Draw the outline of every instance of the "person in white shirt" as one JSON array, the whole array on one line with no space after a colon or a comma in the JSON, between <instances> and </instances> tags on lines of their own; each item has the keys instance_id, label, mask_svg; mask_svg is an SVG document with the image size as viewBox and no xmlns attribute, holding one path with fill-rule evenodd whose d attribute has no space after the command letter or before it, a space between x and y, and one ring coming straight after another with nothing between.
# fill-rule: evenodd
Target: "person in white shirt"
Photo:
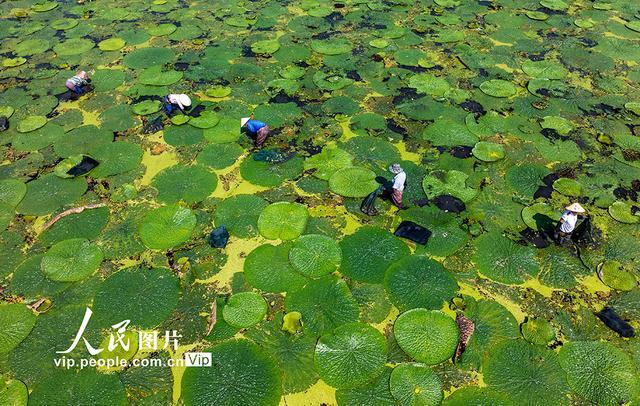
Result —
<instances>
[{"instance_id":1,"label":"person in white shirt","mask_svg":"<svg viewBox=\"0 0 640 406\"><path fill-rule=\"evenodd\" d=\"M392 180L392 183L390 192L392 203L400 209L404 209L403 202L403 193L407 177L406 173L398 163L394 163L389 167L389 171L395 175Z\"/></svg>"},{"instance_id":2,"label":"person in white shirt","mask_svg":"<svg viewBox=\"0 0 640 406\"><path fill-rule=\"evenodd\" d=\"M185 94L169 94L162 99L163 109L168 116L172 115L175 110L178 110L184 114L186 109L190 107L192 103L190 97Z\"/></svg>"},{"instance_id":3,"label":"person in white shirt","mask_svg":"<svg viewBox=\"0 0 640 406\"><path fill-rule=\"evenodd\" d=\"M566 207L558 223L554 234L554 238L558 243L562 244L567 241L570 237L576 226L578 219L578 215L586 212L586 210L578 203L574 203Z\"/></svg>"}]
</instances>

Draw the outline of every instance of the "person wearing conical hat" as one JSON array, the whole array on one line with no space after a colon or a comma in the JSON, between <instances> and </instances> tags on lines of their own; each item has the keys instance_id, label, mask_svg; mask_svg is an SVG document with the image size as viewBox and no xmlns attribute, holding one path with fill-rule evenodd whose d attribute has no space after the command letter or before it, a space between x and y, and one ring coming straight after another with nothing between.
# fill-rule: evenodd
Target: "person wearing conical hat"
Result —
<instances>
[{"instance_id":1,"label":"person wearing conical hat","mask_svg":"<svg viewBox=\"0 0 640 406\"><path fill-rule=\"evenodd\" d=\"M185 110L191 106L192 102L189 96L185 94L169 94L162 99L163 107L164 112L168 115L172 115L175 110L178 110L184 114L185 114Z\"/></svg>"},{"instance_id":2,"label":"person wearing conical hat","mask_svg":"<svg viewBox=\"0 0 640 406\"><path fill-rule=\"evenodd\" d=\"M394 176L391 183L389 193L392 201L394 205L400 209L404 209L403 200L403 193L407 177L406 173L403 169L397 162L389 166L389 170Z\"/></svg>"},{"instance_id":3,"label":"person wearing conical hat","mask_svg":"<svg viewBox=\"0 0 640 406\"><path fill-rule=\"evenodd\" d=\"M241 131L243 130L247 132L255 141L255 147L261 147L267 138L270 134L270 130L268 125L261 121L255 120L253 114L249 117L241 118Z\"/></svg>"},{"instance_id":4,"label":"person wearing conical hat","mask_svg":"<svg viewBox=\"0 0 640 406\"><path fill-rule=\"evenodd\" d=\"M586 210L578 203L574 203L565 207L565 209L555 229L554 236L555 241L562 244L568 240L576 227L578 216L586 212Z\"/></svg>"}]
</instances>

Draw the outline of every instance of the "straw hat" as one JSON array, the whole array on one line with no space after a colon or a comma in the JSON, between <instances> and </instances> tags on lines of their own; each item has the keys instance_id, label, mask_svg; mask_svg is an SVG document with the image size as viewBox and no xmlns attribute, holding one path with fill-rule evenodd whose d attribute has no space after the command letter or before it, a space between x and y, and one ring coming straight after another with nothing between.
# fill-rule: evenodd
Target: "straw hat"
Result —
<instances>
[{"instance_id":1,"label":"straw hat","mask_svg":"<svg viewBox=\"0 0 640 406\"><path fill-rule=\"evenodd\" d=\"M191 106L192 103L190 98L188 95L184 94L181 94L177 96L180 103L181 104L185 107L187 107Z\"/></svg>"},{"instance_id":2,"label":"straw hat","mask_svg":"<svg viewBox=\"0 0 640 406\"><path fill-rule=\"evenodd\" d=\"M573 212L580 213L584 213L586 210L578 203L573 203L573 204L566 206L565 209Z\"/></svg>"},{"instance_id":3,"label":"straw hat","mask_svg":"<svg viewBox=\"0 0 640 406\"><path fill-rule=\"evenodd\" d=\"M401 173L403 170L399 164L395 163L389 166L391 167L388 168L391 173L396 174Z\"/></svg>"},{"instance_id":4,"label":"straw hat","mask_svg":"<svg viewBox=\"0 0 640 406\"><path fill-rule=\"evenodd\" d=\"M250 117L243 117L245 118L241 118L241 127L245 126L250 119Z\"/></svg>"}]
</instances>

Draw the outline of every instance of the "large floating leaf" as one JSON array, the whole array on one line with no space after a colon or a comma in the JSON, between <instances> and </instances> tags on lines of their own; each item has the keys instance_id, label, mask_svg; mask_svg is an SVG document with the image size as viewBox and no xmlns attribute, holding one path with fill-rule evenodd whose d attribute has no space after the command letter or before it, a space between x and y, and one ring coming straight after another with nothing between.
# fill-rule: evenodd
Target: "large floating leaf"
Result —
<instances>
[{"instance_id":1,"label":"large floating leaf","mask_svg":"<svg viewBox=\"0 0 640 406\"><path fill-rule=\"evenodd\" d=\"M17 124L16 130L21 133L26 133L34 131L44 126L47 122L47 118L43 116L28 116Z\"/></svg>"},{"instance_id":2,"label":"large floating leaf","mask_svg":"<svg viewBox=\"0 0 640 406\"><path fill-rule=\"evenodd\" d=\"M103 254L99 247L85 239L71 239L62 241L52 246L42 259L42 270L49 278L55 281L66 282L75 282L83 279L95 272L99 267L103 258Z\"/></svg>"},{"instance_id":3,"label":"large floating leaf","mask_svg":"<svg viewBox=\"0 0 640 406\"><path fill-rule=\"evenodd\" d=\"M459 330L454 320L440 311L417 308L401 314L394 323L394 334L397 342L405 352L417 361L432 365L438 364L452 357L458 344Z\"/></svg>"},{"instance_id":4,"label":"large floating leaf","mask_svg":"<svg viewBox=\"0 0 640 406\"><path fill-rule=\"evenodd\" d=\"M257 223L261 212L268 204L264 199L254 195L237 195L228 198L220 202L216 208L215 217L215 224L218 226L225 225L230 233L242 238L253 236L258 233Z\"/></svg>"},{"instance_id":5,"label":"large floating leaf","mask_svg":"<svg viewBox=\"0 0 640 406\"><path fill-rule=\"evenodd\" d=\"M447 397L442 404L444 406L465 406L469 405L480 406L515 406L506 396L499 392L485 387L470 387L459 388Z\"/></svg>"},{"instance_id":6,"label":"large floating leaf","mask_svg":"<svg viewBox=\"0 0 640 406\"><path fill-rule=\"evenodd\" d=\"M424 191L428 198L434 198L443 195L450 195L458 198L464 202L467 202L471 200L477 195L477 191L475 189L466 186L466 181L469 176L463 172L455 170L451 170L449 171L434 171L424 178L422 185Z\"/></svg>"},{"instance_id":7,"label":"large floating leaf","mask_svg":"<svg viewBox=\"0 0 640 406\"><path fill-rule=\"evenodd\" d=\"M412 255L395 262L387 269L384 280L385 287L392 303L401 311L417 308L440 309L443 303L452 299L458 288L457 283L451 274L447 271L437 262L424 256Z\"/></svg>"},{"instance_id":8,"label":"large floating leaf","mask_svg":"<svg viewBox=\"0 0 640 406\"><path fill-rule=\"evenodd\" d=\"M329 186L334 193L347 197L365 197L375 190L379 185L375 179L376 176L374 172L368 169L360 167L346 167L335 171L329 180Z\"/></svg>"},{"instance_id":9,"label":"large floating leaf","mask_svg":"<svg viewBox=\"0 0 640 406\"><path fill-rule=\"evenodd\" d=\"M567 374L568 383L573 390L590 401L597 404L619 404L631 401L640 395L640 382L637 378L638 372L630 357L622 351L609 343L598 341L578 341L566 343L561 349L559 357L560 364Z\"/></svg>"},{"instance_id":10,"label":"large floating leaf","mask_svg":"<svg viewBox=\"0 0 640 406\"><path fill-rule=\"evenodd\" d=\"M476 136L470 132L464 124L453 121L449 119L444 118L437 120L423 131L422 138L429 141L435 146L453 146L464 145L471 146L475 145L478 140Z\"/></svg>"},{"instance_id":11,"label":"large floating leaf","mask_svg":"<svg viewBox=\"0 0 640 406\"><path fill-rule=\"evenodd\" d=\"M544 405L550 402L555 405L569 405L569 400L567 396L569 389L564 371L560 367L556 353L544 347L533 345L521 340L511 340L504 342L491 350L490 356L483 365L484 380L489 387L502 391L517 403Z\"/></svg>"},{"instance_id":12,"label":"large floating leaf","mask_svg":"<svg viewBox=\"0 0 640 406\"><path fill-rule=\"evenodd\" d=\"M182 399L186 406L207 404L218 405L255 405L274 406L279 404L282 393L281 375L275 360L257 345L247 340L231 340L213 347L208 351L216 361L209 368L187 368L182 380Z\"/></svg>"},{"instance_id":13,"label":"large floating leaf","mask_svg":"<svg viewBox=\"0 0 640 406\"><path fill-rule=\"evenodd\" d=\"M175 308L178 302L179 289L178 280L171 271L165 268L149 269L140 267L127 269L117 272L106 279L100 286L96 294L93 305L93 310L96 316L97 322L106 327L126 319L131 320L131 325L143 328L153 328L159 325L168 317Z\"/></svg>"},{"instance_id":14,"label":"large floating leaf","mask_svg":"<svg viewBox=\"0 0 640 406\"><path fill-rule=\"evenodd\" d=\"M418 363L412 364L403 363L394 368L393 372L391 373L390 384L391 393L399 405L404 406L418 405L431 406L436 406L440 404L443 398L443 393L440 378L427 365Z\"/></svg>"},{"instance_id":15,"label":"large floating leaf","mask_svg":"<svg viewBox=\"0 0 640 406\"><path fill-rule=\"evenodd\" d=\"M337 39L327 40L311 40L311 49L316 52L326 55L334 55L343 54L351 51L352 45L348 40L341 38Z\"/></svg>"},{"instance_id":16,"label":"large floating leaf","mask_svg":"<svg viewBox=\"0 0 640 406\"><path fill-rule=\"evenodd\" d=\"M484 82L480 86L480 90L486 94L494 97L501 98L511 97L517 93L517 87L512 83L507 81L494 79Z\"/></svg>"},{"instance_id":17,"label":"large floating leaf","mask_svg":"<svg viewBox=\"0 0 640 406\"><path fill-rule=\"evenodd\" d=\"M281 202L277 202L266 207L261 213L257 223L260 234L269 239L275 239L288 240L295 239L303 233L306 227L308 218L308 213L306 207L298 203Z\"/></svg>"},{"instance_id":18,"label":"large floating leaf","mask_svg":"<svg viewBox=\"0 0 640 406\"><path fill-rule=\"evenodd\" d=\"M36 317L30 309L26 305L15 303L13 304L0 304L0 353L5 353L10 351L14 348L27 337L33 328L36 322Z\"/></svg>"},{"instance_id":19,"label":"large floating leaf","mask_svg":"<svg viewBox=\"0 0 640 406\"><path fill-rule=\"evenodd\" d=\"M223 310L223 316L225 321L232 326L239 328L248 328L260 322L264 317L267 312L267 304L260 294L253 292L243 292L231 296L227 302Z\"/></svg>"},{"instance_id":20,"label":"large floating leaf","mask_svg":"<svg viewBox=\"0 0 640 406\"><path fill-rule=\"evenodd\" d=\"M321 378L331 386L339 388L346 388L360 386L370 381L379 375L383 371L386 359L387 345L385 338L379 331L368 325L361 323L351 323L337 327L331 332L320 337L316 346L314 361L316 369Z\"/></svg>"},{"instance_id":21,"label":"large floating leaf","mask_svg":"<svg viewBox=\"0 0 640 406\"><path fill-rule=\"evenodd\" d=\"M93 368L86 368L77 372L73 370L58 368L51 376L33 385L33 391L29 397L29 404L45 406L58 403L67 405L78 404L95 404L126 405L127 401L123 385L117 374L103 374L98 372Z\"/></svg>"},{"instance_id":22,"label":"large floating leaf","mask_svg":"<svg viewBox=\"0 0 640 406\"><path fill-rule=\"evenodd\" d=\"M476 251L474 259L479 271L490 279L503 283L517 284L522 283L537 273L539 266L535 259L534 252L531 248L520 245L505 237L496 232L492 232L481 236L476 241Z\"/></svg>"},{"instance_id":23,"label":"large floating leaf","mask_svg":"<svg viewBox=\"0 0 640 406\"><path fill-rule=\"evenodd\" d=\"M258 247L251 252L247 257L244 263L244 273L246 278L250 285L263 291L277 293L286 291L291 292L299 289L303 287L308 280L295 270L289 260L289 252L291 248L291 243L286 243L278 246L267 244Z\"/></svg>"},{"instance_id":24,"label":"large floating leaf","mask_svg":"<svg viewBox=\"0 0 640 406\"><path fill-rule=\"evenodd\" d=\"M323 334L330 331L336 327L343 324L357 321L359 313L358 306L349 289L344 281L330 276L326 276L321 279L310 281L302 289L288 294L285 300L285 306L288 311L297 311L301 313L305 329L317 335Z\"/></svg>"},{"instance_id":25,"label":"large floating leaf","mask_svg":"<svg viewBox=\"0 0 640 406\"><path fill-rule=\"evenodd\" d=\"M296 240L291 249L289 256L290 262L297 271L308 277L317 277L334 272L338 267L342 259L342 255L341 250L337 242L331 238L323 235L311 234L302 236Z\"/></svg>"},{"instance_id":26,"label":"large floating leaf","mask_svg":"<svg viewBox=\"0 0 640 406\"><path fill-rule=\"evenodd\" d=\"M283 318L278 314L273 320L263 325L261 329L250 330L247 335L261 347L267 349L276 359L283 374L283 388L285 393L301 392L307 389L317 381L318 377L313 364L314 353L317 339L311 334L292 334L283 330Z\"/></svg>"},{"instance_id":27,"label":"large floating leaf","mask_svg":"<svg viewBox=\"0 0 640 406\"><path fill-rule=\"evenodd\" d=\"M160 172L153 180L152 186L158 189L158 200L165 203L175 203L180 201L184 201L190 204L202 201L214 191L217 185L217 178L215 174L210 172L203 167L195 165L191 166L175 165Z\"/></svg>"},{"instance_id":28,"label":"large floating leaf","mask_svg":"<svg viewBox=\"0 0 640 406\"><path fill-rule=\"evenodd\" d=\"M163 207L150 211L144 218L140 226L139 231L140 237L142 241L148 248L161 250L168 249L181 244L188 240L191 236L196 224L196 218L190 209L175 205Z\"/></svg>"},{"instance_id":29,"label":"large floating leaf","mask_svg":"<svg viewBox=\"0 0 640 406\"><path fill-rule=\"evenodd\" d=\"M305 159L304 166L304 170L314 170L313 175L318 178L325 180L329 180L334 173L339 170L352 165L352 157L348 152L336 147L328 147L330 146L324 148L320 153L312 156Z\"/></svg>"},{"instance_id":30,"label":"large floating leaf","mask_svg":"<svg viewBox=\"0 0 640 406\"><path fill-rule=\"evenodd\" d=\"M365 282L379 283L383 281L385 272L389 265L398 260L408 255L410 251L407 245L388 231L379 228L369 227L362 227L353 234L345 237L340 243L343 254L343 259L341 268L341 272L350 278Z\"/></svg>"},{"instance_id":31,"label":"large floating leaf","mask_svg":"<svg viewBox=\"0 0 640 406\"><path fill-rule=\"evenodd\" d=\"M366 385L354 388L340 389L336 391L336 399L339 405L363 405L396 406L396 402L390 391L389 383L392 370L391 368L386 367L381 375L373 381Z\"/></svg>"}]
</instances>

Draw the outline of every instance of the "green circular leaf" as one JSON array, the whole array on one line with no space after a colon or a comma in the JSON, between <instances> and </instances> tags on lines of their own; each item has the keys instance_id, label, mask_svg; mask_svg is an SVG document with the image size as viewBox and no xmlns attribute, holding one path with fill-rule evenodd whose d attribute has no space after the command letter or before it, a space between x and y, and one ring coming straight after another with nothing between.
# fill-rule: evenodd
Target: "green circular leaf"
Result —
<instances>
[{"instance_id":1,"label":"green circular leaf","mask_svg":"<svg viewBox=\"0 0 640 406\"><path fill-rule=\"evenodd\" d=\"M27 405L29 393L26 385L22 382L18 380L9 380L5 382L0 382L0 404L8 406L25 406Z\"/></svg>"},{"instance_id":2,"label":"green circular leaf","mask_svg":"<svg viewBox=\"0 0 640 406\"><path fill-rule=\"evenodd\" d=\"M162 105L160 101L156 100L145 100L132 106L132 111L134 114L146 116L155 113L159 111Z\"/></svg>"},{"instance_id":3,"label":"green circular leaf","mask_svg":"<svg viewBox=\"0 0 640 406\"><path fill-rule=\"evenodd\" d=\"M439 377L433 372L429 366L417 363L411 364L403 363L394 368L391 374L390 381L390 388L393 396L399 405L404 406L420 405L425 406L436 406L440 404L443 398L443 393Z\"/></svg>"},{"instance_id":4,"label":"green circular leaf","mask_svg":"<svg viewBox=\"0 0 640 406\"><path fill-rule=\"evenodd\" d=\"M61 43L54 45L53 50L60 56L72 56L81 54L85 53L94 48L95 45L93 41L83 38L72 38Z\"/></svg>"},{"instance_id":5,"label":"green circular leaf","mask_svg":"<svg viewBox=\"0 0 640 406\"><path fill-rule=\"evenodd\" d=\"M622 223L631 224L637 224L640 220L640 215L633 213L633 207L639 207L631 203L624 201L617 201L609 206L608 211L612 218Z\"/></svg>"},{"instance_id":6,"label":"green circular leaf","mask_svg":"<svg viewBox=\"0 0 640 406\"><path fill-rule=\"evenodd\" d=\"M358 305L345 282L337 277L326 276L319 279L311 280L301 289L288 293L285 299L285 307L288 312L294 311L301 312L304 329L318 335L326 333L343 324L358 321L359 311Z\"/></svg>"},{"instance_id":7,"label":"green circular leaf","mask_svg":"<svg viewBox=\"0 0 640 406\"><path fill-rule=\"evenodd\" d=\"M197 117L193 117L189 120L189 124L194 127L203 129L207 129L215 126L219 123L220 119L214 112L210 111L204 111Z\"/></svg>"},{"instance_id":8,"label":"green circular leaf","mask_svg":"<svg viewBox=\"0 0 640 406\"><path fill-rule=\"evenodd\" d=\"M0 203L7 205L14 208L21 202L25 195L27 191L27 186L22 182L16 179L4 179L0 181Z\"/></svg>"},{"instance_id":9,"label":"green circular leaf","mask_svg":"<svg viewBox=\"0 0 640 406\"><path fill-rule=\"evenodd\" d=\"M487 277L498 282L508 284L519 284L534 276L538 272L539 266L535 259L535 253L531 248L520 245L496 232L493 232L483 235L476 239L476 252L474 257L474 261L480 272Z\"/></svg>"},{"instance_id":10,"label":"green circular leaf","mask_svg":"<svg viewBox=\"0 0 640 406\"><path fill-rule=\"evenodd\" d=\"M7 353L13 349L29 335L36 322L36 317L30 309L26 305L17 303L9 304L4 303L0 305L0 353Z\"/></svg>"},{"instance_id":11,"label":"green circular leaf","mask_svg":"<svg viewBox=\"0 0 640 406\"><path fill-rule=\"evenodd\" d=\"M231 340L220 344L208 350L215 361L211 367L205 368L187 368L182 380L182 398L186 406L210 404L211 405L252 405L275 406L279 404L282 393L281 373L277 366L276 361L265 351L249 340Z\"/></svg>"},{"instance_id":12,"label":"green circular leaf","mask_svg":"<svg viewBox=\"0 0 640 406\"><path fill-rule=\"evenodd\" d=\"M276 52L280 49L280 42L276 39L271 40L263 40L255 42L251 45L251 50L256 54L272 54Z\"/></svg>"},{"instance_id":13,"label":"green circular leaf","mask_svg":"<svg viewBox=\"0 0 640 406\"><path fill-rule=\"evenodd\" d=\"M487 95L492 96L498 98L507 98L513 96L517 93L517 89L515 85L511 82L506 81L504 80L494 79L483 82L480 86L480 90Z\"/></svg>"},{"instance_id":14,"label":"green circular leaf","mask_svg":"<svg viewBox=\"0 0 640 406\"><path fill-rule=\"evenodd\" d=\"M360 167L345 167L334 172L329 179L329 183L330 189L335 193L347 197L365 197L378 188L379 184L375 180L376 174L372 171L368 169Z\"/></svg>"},{"instance_id":15,"label":"green circular leaf","mask_svg":"<svg viewBox=\"0 0 640 406\"><path fill-rule=\"evenodd\" d=\"M55 281L64 282L73 282L81 280L92 274L99 268L103 258L103 254L99 247L82 238L61 241L52 246L42 259L42 269L46 276Z\"/></svg>"},{"instance_id":16,"label":"green circular leaf","mask_svg":"<svg viewBox=\"0 0 640 406\"><path fill-rule=\"evenodd\" d=\"M628 355L608 342L594 341L577 341L564 344L559 352L559 362L566 373L569 385L573 390L581 396L596 404L605 404L609 405L626 403L636 399L640 390L640 383L637 369Z\"/></svg>"},{"instance_id":17,"label":"green circular leaf","mask_svg":"<svg viewBox=\"0 0 640 406\"><path fill-rule=\"evenodd\" d=\"M313 175L314 176L320 179L329 180L334 173L341 169L352 166L352 157L348 152L336 147L325 147L321 152L305 159L304 166L304 170L314 170Z\"/></svg>"},{"instance_id":18,"label":"green circular leaf","mask_svg":"<svg viewBox=\"0 0 640 406\"><path fill-rule=\"evenodd\" d=\"M125 46L126 42L124 39L116 37L112 37L99 42L98 45L99 49L103 51L115 51L119 50Z\"/></svg>"},{"instance_id":19,"label":"green circular leaf","mask_svg":"<svg viewBox=\"0 0 640 406\"><path fill-rule=\"evenodd\" d=\"M431 365L435 365L447 360L453 356L459 340L459 330L454 320L440 311L434 310L430 311L422 308L417 308L401 314L394 323L394 335L397 342L404 352L417 361Z\"/></svg>"},{"instance_id":20,"label":"green circular leaf","mask_svg":"<svg viewBox=\"0 0 640 406\"><path fill-rule=\"evenodd\" d=\"M259 217L257 225L261 235L268 239L293 240L302 234L306 227L308 219L308 213L306 207L300 203L278 202L266 207L262 212Z\"/></svg>"},{"instance_id":21,"label":"green circular leaf","mask_svg":"<svg viewBox=\"0 0 640 406\"><path fill-rule=\"evenodd\" d=\"M232 326L239 328L248 328L262 321L267 312L268 306L264 299L260 294L253 292L242 292L231 296L228 300L223 310L223 316L225 321Z\"/></svg>"},{"instance_id":22,"label":"green circular leaf","mask_svg":"<svg viewBox=\"0 0 640 406\"><path fill-rule=\"evenodd\" d=\"M623 269L618 261L612 260L607 260L598 266L598 274L603 283L614 289L622 291L629 291L634 289L637 285L636 279L632 273Z\"/></svg>"},{"instance_id":23,"label":"green circular leaf","mask_svg":"<svg viewBox=\"0 0 640 406\"><path fill-rule=\"evenodd\" d=\"M234 164L240 156L244 153L244 149L236 143L227 143L223 144L214 144L208 145L198 154L197 161L200 164L215 169L222 169L230 166Z\"/></svg>"},{"instance_id":24,"label":"green circular leaf","mask_svg":"<svg viewBox=\"0 0 640 406\"><path fill-rule=\"evenodd\" d=\"M336 241L329 237L322 235L312 234L302 236L296 240L291 249L289 256L290 262L297 271L308 277L319 277L336 271L341 262L342 256L340 247Z\"/></svg>"},{"instance_id":25,"label":"green circular leaf","mask_svg":"<svg viewBox=\"0 0 640 406\"><path fill-rule=\"evenodd\" d=\"M316 346L314 360L315 368L322 379L331 386L338 388L346 388L359 386L372 380L382 373L386 360L387 344L385 338L379 331L368 325L361 323L351 323L337 327L331 332L320 337Z\"/></svg>"},{"instance_id":26,"label":"green circular leaf","mask_svg":"<svg viewBox=\"0 0 640 406\"><path fill-rule=\"evenodd\" d=\"M375 227L366 226L358 229L354 234L344 237L340 244L343 254L341 273L355 280L374 283L381 283L384 279L385 272L392 263L410 254L408 246L401 240L386 230Z\"/></svg>"},{"instance_id":27,"label":"green circular leaf","mask_svg":"<svg viewBox=\"0 0 640 406\"><path fill-rule=\"evenodd\" d=\"M328 55L337 55L346 53L351 52L352 48L352 44L346 39L342 38L336 38L329 40L311 40L311 49L316 52L321 54Z\"/></svg>"},{"instance_id":28,"label":"green circular leaf","mask_svg":"<svg viewBox=\"0 0 640 406\"><path fill-rule=\"evenodd\" d=\"M492 162L497 161L504 158L505 154L504 147L500 144L489 142L482 141L477 143L476 143L472 151L473 155L480 160L487 162Z\"/></svg>"},{"instance_id":29,"label":"green circular leaf","mask_svg":"<svg viewBox=\"0 0 640 406\"><path fill-rule=\"evenodd\" d=\"M80 198L87 189L87 184L84 178L64 179L59 178L53 173L49 173L33 181L27 183L27 191L24 197L15 210L20 214L29 215L46 215L66 205L74 202Z\"/></svg>"},{"instance_id":30,"label":"green circular leaf","mask_svg":"<svg viewBox=\"0 0 640 406\"><path fill-rule=\"evenodd\" d=\"M469 405L480 406L515 406L508 398L501 393L485 387L464 387L456 390L446 398L442 404L444 406L465 406Z\"/></svg>"},{"instance_id":31,"label":"green circular leaf","mask_svg":"<svg viewBox=\"0 0 640 406\"><path fill-rule=\"evenodd\" d=\"M458 289L457 283L453 276L436 261L424 256L412 255L403 258L390 265L385 274L384 283L387 292L392 303L401 311L417 308L440 309L444 303L452 299Z\"/></svg>"},{"instance_id":32,"label":"green circular leaf","mask_svg":"<svg viewBox=\"0 0 640 406\"><path fill-rule=\"evenodd\" d=\"M155 209L147 213L142 222L139 231L140 237L145 246L152 249L165 250L179 245L189 240L196 224L196 218L190 209L176 205L172 205Z\"/></svg>"},{"instance_id":33,"label":"green circular leaf","mask_svg":"<svg viewBox=\"0 0 640 406\"><path fill-rule=\"evenodd\" d=\"M521 340L507 340L491 350L490 355L483 365L484 379L488 387L504 392L515 402L519 404L542 404L569 405L569 400L567 396L569 389L564 372L560 367L557 355L552 351L540 346L533 345Z\"/></svg>"},{"instance_id":34,"label":"green circular leaf","mask_svg":"<svg viewBox=\"0 0 640 406\"><path fill-rule=\"evenodd\" d=\"M44 126L47 122L47 118L43 116L28 116L17 124L16 130L21 133L26 133L34 131Z\"/></svg>"},{"instance_id":35,"label":"green circular leaf","mask_svg":"<svg viewBox=\"0 0 640 406\"><path fill-rule=\"evenodd\" d=\"M474 198L477 194L477 190L466 186L466 181L469 176L463 172L456 170L452 170L448 171L434 171L424 178L422 184L423 189L428 198L434 198L443 195L450 195L458 198L464 202L468 202Z\"/></svg>"},{"instance_id":36,"label":"green circular leaf","mask_svg":"<svg viewBox=\"0 0 640 406\"><path fill-rule=\"evenodd\" d=\"M158 200L165 203L175 203L180 201L184 201L190 204L196 203L202 201L214 191L217 185L217 178L215 174L210 172L202 166L185 166L178 164L163 170L153 179L152 186L158 190Z\"/></svg>"},{"instance_id":37,"label":"green circular leaf","mask_svg":"<svg viewBox=\"0 0 640 406\"><path fill-rule=\"evenodd\" d=\"M548 343L556 338L556 333L550 322L542 318L531 318L521 325L521 332L524 339L533 344L542 345L546 346Z\"/></svg>"},{"instance_id":38,"label":"green circular leaf","mask_svg":"<svg viewBox=\"0 0 640 406\"><path fill-rule=\"evenodd\" d=\"M133 326L149 329L156 327L166 320L175 309L178 303L180 289L178 280L170 270L165 268L151 269L138 267L121 270L111 275L99 286L93 304L93 310L98 323L103 327L107 327L121 320L130 320Z\"/></svg>"},{"instance_id":39,"label":"green circular leaf","mask_svg":"<svg viewBox=\"0 0 640 406\"><path fill-rule=\"evenodd\" d=\"M296 291L303 287L307 281L307 279L295 271L289 260L289 252L291 247L291 243L285 243L278 246L267 244L261 245L249 253L244 263L244 273L248 283L252 286L263 291L275 293Z\"/></svg>"},{"instance_id":40,"label":"green circular leaf","mask_svg":"<svg viewBox=\"0 0 640 406\"><path fill-rule=\"evenodd\" d=\"M577 181L572 179L566 178L559 178L552 185L554 190L566 196L573 197L577 197L583 195L583 188L581 184Z\"/></svg>"},{"instance_id":41,"label":"green circular leaf","mask_svg":"<svg viewBox=\"0 0 640 406\"><path fill-rule=\"evenodd\" d=\"M258 219L262 210L269 204L263 199L254 195L235 195L224 200L219 203L216 209L215 216L215 224L219 226L224 224L231 234L235 235L241 238L245 238L257 235L258 231L257 226Z\"/></svg>"}]
</instances>

